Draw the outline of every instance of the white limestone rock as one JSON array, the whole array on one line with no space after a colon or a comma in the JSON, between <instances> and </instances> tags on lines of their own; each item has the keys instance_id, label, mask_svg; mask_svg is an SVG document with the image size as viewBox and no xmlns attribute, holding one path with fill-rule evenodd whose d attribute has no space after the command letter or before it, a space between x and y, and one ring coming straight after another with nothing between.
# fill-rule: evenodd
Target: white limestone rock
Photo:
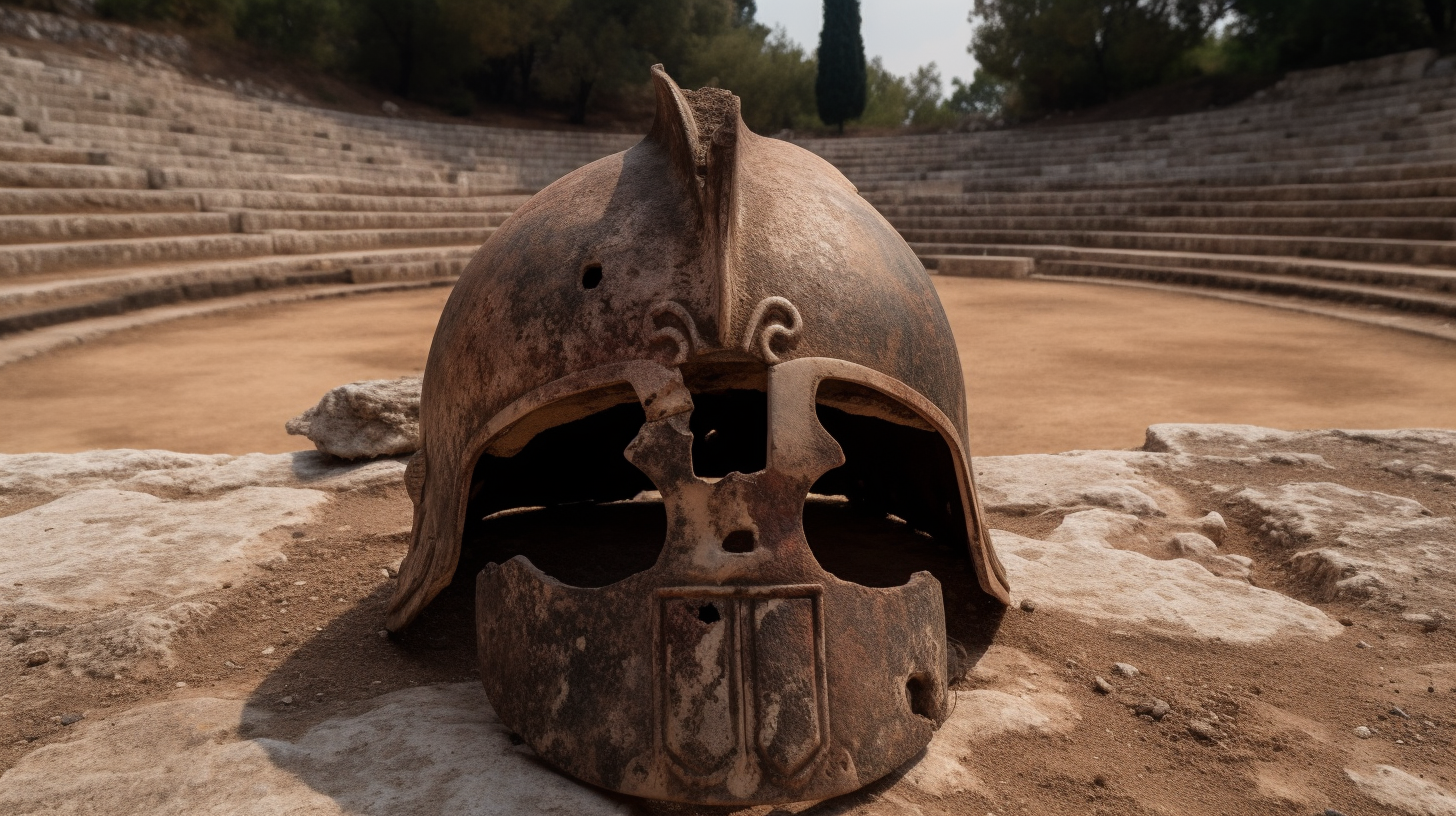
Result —
<instances>
[{"instance_id":1,"label":"white limestone rock","mask_svg":"<svg viewBox=\"0 0 1456 816\"><path fill-rule=\"evenodd\" d=\"M205 495L252 486L297 487L336 491L403 482L404 461L385 459L359 463L343 462L316 451L275 454L254 453L241 456L176 453L171 451L118 449L70 453L0 454L0 494L57 496L83 489L108 488L136 491Z\"/></svg>"},{"instance_id":2,"label":"white limestone rock","mask_svg":"<svg viewBox=\"0 0 1456 816\"><path fill-rule=\"evenodd\" d=\"M1092 508L1101 508L1142 517L1163 516L1166 510L1159 502L1177 504L1176 495L1155 481L1144 477L1134 465L1151 459L1146 453L1119 451L1077 451L1055 455L1039 454L976 458L974 462L977 484L982 504L988 510L1018 515L1032 515L1051 511L1070 512Z\"/></svg>"},{"instance_id":3,"label":"white limestone rock","mask_svg":"<svg viewBox=\"0 0 1456 816\"><path fill-rule=\"evenodd\" d=\"M377 380L356 382L337 387L325 394L318 404L288 422L286 428L289 434L306 436L321 452L344 459L363 459L414 453L420 448L419 409L422 380L416 376L391 380Z\"/></svg>"},{"instance_id":4,"label":"white limestone rock","mask_svg":"<svg viewBox=\"0 0 1456 816\"><path fill-rule=\"evenodd\" d=\"M87 718L73 740L36 749L0 778L0 812L22 816L32 814L134 816L267 816L283 813L323 816L403 816L447 813L474 816L556 813L584 816L629 813L629 806L550 770L523 746L513 746L476 682L408 689L380 696L362 713L325 720L293 741L239 736L266 730L270 716L239 701L203 697L146 705L105 719Z\"/></svg>"},{"instance_id":5,"label":"white limestone rock","mask_svg":"<svg viewBox=\"0 0 1456 816\"><path fill-rule=\"evenodd\" d=\"M1456 816L1456 797L1436 783L1415 776L1392 766L1377 765L1365 773L1346 768L1345 773L1361 792L1384 805L1414 816Z\"/></svg>"},{"instance_id":6,"label":"white limestone rock","mask_svg":"<svg viewBox=\"0 0 1456 816\"><path fill-rule=\"evenodd\" d=\"M0 562L5 565L5 580L0 583L0 605L26 604L62 611L96 610L149 597L179 599L241 577L255 563L281 557L279 545L265 539L264 534L282 525L307 523L328 495L320 491L292 488L248 487L208 500L170 500L139 492L104 488L79 491L0 520Z\"/></svg>"},{"instance_id":7,"label":"white limestone rock","mask_svg":"<svg viewBox=\"0 0 1456 816\"><path fill-rule=\"evenodd\" d=\"M966 680L977 688L954 690L954 707L950 716L933 737L924 754L905 772L902 782L936 796L981 788L981 782L965 764L967 757L974 763L976 744L1010 733L1061 733L1073 729L1080 718L1054 668L1017 649L997 645L989 648L976 663Z\"/></svg>"},{"instance_id":8,"label":"white limestone rock","mask_svg":"<svg viewBox=\"0 0 1456 816\"><path fill-rule=\"evenodd\" d=\"M208 619L217 610L213 604L194 602L180 602L163 608L135 610L118 609L62 633L58 639L64 645L60 665L72 673L104 678L134 671L141 663L149 663L161 668L169 668L176 664L170 644L177 634Z\"/></svg>"},{"instance_id":9,"label":"white limestone rock","mask_svg":"<svg viewBox=\"0 0 1456 816\"><path fill-rule=\"evenodd\" d=\"M1210 457L1253 457L1280 464L1293 464L1319 456L1319 450L1360 449L1366 459L1370 448L1445 462L1456 466L1456 431L1440 429L1338 430L1286 431L1249 425L1223 424L1155 424L1147 429L1143 451ZM1292 457L1282 461L1273 458L1281 455ZM1290 451L1303 452L1283 454Z\"/></svg>"},{"instance_id":10,"label":"white limestone rock","mask_svg":"<svg viewBox=\"0 0 1456 816\"><path fill-rule=\"evenodd\" d=\"M1355 490L1336 483L1292 483L1265 490L1246 489L1233 496L1233 502L1261 519L1260 533L1270 544L1293 551L1289 563L1313 596L1323 600L1346 598L1373 600L1401 610L1410 607L1456 611L1456 518L1437 516L1415 500L1378 492Z\"/></svg>"},{"instance_id":11,"label":"white limestone rock","mask_svg":"<svg viewBox=\"0 0 1456 816\"><path fill-rule=\"evenodd\" d=\"M1340 634L1342 627L1318 609L1269 590L1254 587L1245 582L1216 576L1200 564L1185 559L1157 560L1141 553L1115 549L1108 540L1088 534L1066 534L1061 527L1042 541L993 529L993 542L1007 571L1014 605L1023 597L1035 599L1039 608L1061 610L1084 619L1137 627L1169 635L1194 639L1221 639L1227 642L1249 644L1291 635L1324 639ZM1093 529L1074 513L1062 525L1068 531Z\"/></svg>"},{"instance_id":12,"label":"white limestone rock","mask_svg":"<svg viewBox=\"0 0 1456 816\"><path fill-rule=\"evenodd\" d=\"M1166 543L1172 557L1188 559L1202 565L1215 575L1242 580L1249 580L1252 560L1244 556L1226 555L1220 552L1216 543L1206 536L1196 533L1177 533Z\"/></svg>"}]
</instances>

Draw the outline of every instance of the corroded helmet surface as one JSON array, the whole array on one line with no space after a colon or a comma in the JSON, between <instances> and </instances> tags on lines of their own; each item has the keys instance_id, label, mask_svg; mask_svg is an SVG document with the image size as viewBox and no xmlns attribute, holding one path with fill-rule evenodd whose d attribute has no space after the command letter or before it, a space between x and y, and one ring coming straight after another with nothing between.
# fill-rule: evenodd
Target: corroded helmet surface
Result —
<instances>
[{"instance_id":1,"label":"corroded helmet surface","mask_svg":"<svg viewBox=\"0 0 1456 816\"><path fill-rule=\"evenodd\" d=\"M908 245L834 167L791 143L755 136L740 122L738 98L718 88L684 92L655 67L656 120L637 146L572 172L531 199L488 240L465 270L440 319L425 372L421 421L425 447L406 472L415 508L412 545L389 611L388 627L402 629L452 580L471 526L520 508L639 500L666 517L649 558L610 580L558 581L524 555L494 558L477 576L476 615L482 679L499 717L545 759L582 780L627 794L698 803L745 804L819 799L850 791L881 777L918 753L947 714L947 651L941 585L926 571L901 585L871 588L826 572L806 539L803 517L808 495L841 496L968 552L981 590L1005 603L1008 591L976 504L969 463L962 375L950 327L927 274ZM601 562L624 558L626 549L601 541Z\"/></svg>"}]
</instances>

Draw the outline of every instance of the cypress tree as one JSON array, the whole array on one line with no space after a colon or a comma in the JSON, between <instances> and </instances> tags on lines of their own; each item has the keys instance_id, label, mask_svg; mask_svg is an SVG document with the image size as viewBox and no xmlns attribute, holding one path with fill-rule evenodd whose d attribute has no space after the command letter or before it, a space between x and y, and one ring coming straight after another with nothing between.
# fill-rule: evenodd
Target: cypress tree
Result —
<instances>
[{"instance_id":1,"label":"cypress tree","mask_svg":"<svg viewBox=\"0 0 1456 816\"><path fill-rule=\"evenodd\" d=\"M827 124L836 125L842 134L846 120L855 119L862 115L866 104L866 62L861 31L861 20L858 0L824 0L824 22L819 41L817 74L815 88L817 109L820 119Z\"/></svg>"}]
</instances>

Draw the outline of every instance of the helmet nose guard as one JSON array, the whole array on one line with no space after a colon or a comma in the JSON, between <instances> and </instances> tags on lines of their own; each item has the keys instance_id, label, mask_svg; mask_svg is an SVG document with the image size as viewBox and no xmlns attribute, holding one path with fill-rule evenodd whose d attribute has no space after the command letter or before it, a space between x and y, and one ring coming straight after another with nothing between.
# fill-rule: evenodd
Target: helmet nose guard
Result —
<instances>
[{"instance_id":1,"label":"helmet nose guard","mask_svg":"<svg viewBox=\"0 0 1456 816\"><path fill-rule=\"evenodd\" d=\"M482 679L496 714L546 760L580 779L623 793L682 802L741 805L821 799L852 791L885 775L921 751L948 712L946 632L941 584L928 572L916 572L903 586L871 587L842 580L821 567L806 539L802 514L810 490L866 496L870 505L964 546L982 591L1005 604L1006 582L981 521L966 450L964 390L953 339L929 278L908 246L832 167L796 147L747 132L732 94L717 89L683 92L658 67L652 72L659 105L653 129L638 147L580 169L534 197L482 247L451 296L432 345L422 400L423 447L405 475L415 506L413 538L386 621L393 631L406 626L454 576L467 517L514 507L627 498L648 481L660 491L667 524L664 545L651 567L603 586L573 586L546 575L522 554L485 566L476 582L477 636ZM623 453L637 475L609 486L583 485L570 453L545 463L559 474L519 488L510 477L479 480L478 465L530 457L534 440L636 404L643 421ZM766 396L767 443L764 458L714 479L694 469L694 398L746 387ZM887 476L875 468L896 451L880 440L910 438L935 461L913 459ZM840 431L867 421L893 430L847 439Z\"/></svg>"},{"instance_id":2,"label":"helmet nose guard","mask_svg":"<svg viewBox=\"0 0 1456 816\"><path fill-rule=\"evenodd\" d=\"M848 792L893 770L922 749L947 712L945 628L939 581L919 571L904 587L870 588L840 580L822 569L808 547L801 521L805 498L817 478L845 461L840 447L814 416L818 381L852 364L820 358L804 358L768 368L768 465L761 471L709 480L694 475L689 411L646 422L626 453L660 490L667 510L669 536L653 568L603 588L570 587L543 574L521 555L485 569L477 579L478 647L485 686L499 716L549 761L579 778L613 790L653 798L728 805L821 799ZM723 546L733 532L747 530L755 540L750 552L731 552Z\"/></svg>"}]
</instances>

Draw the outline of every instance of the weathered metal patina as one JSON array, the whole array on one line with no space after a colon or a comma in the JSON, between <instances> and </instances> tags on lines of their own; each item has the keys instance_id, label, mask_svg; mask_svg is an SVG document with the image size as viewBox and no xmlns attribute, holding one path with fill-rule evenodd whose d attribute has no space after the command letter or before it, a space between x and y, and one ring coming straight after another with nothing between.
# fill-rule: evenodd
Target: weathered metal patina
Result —
<instances>
[{"instance_id":1,"label":"weathered metal patina","mask_svg":"<svg viewBox=\"0 0 1456 816\"><path fill-rule=\"evenodd\" d=\"M415 506L413 538L388 615L391 630L406 626L455 576L466 524L509 508L627 499L655 487L666 513L666 538L653 566L602 586L572 586L544 573L522 554L485 567L476 580L477 631L482 678L497 715L545 759L582 780L633 795L697 803L750 804L819 799L851 791L887 774L921 750L947 714L947 652L941 586L928 572L916 573L904 586L868 587L839 579L819 566L801 521L809 493L836 494L964 548L984 593L1006 602L1006 582L981 521L969 467L963 382L949 325L925 270L895 230L825 161L789 143L755 136L740 122L737 97L717 89L682 91L658 67L656 121L637 147L585 166L533 197L484 244L461 278L440 320L425 373L421 422L425 447L411 462L406 477ZM732 439L760 440L710 454L707 442L720 428Z\"/></svg>"}]
</instances>

